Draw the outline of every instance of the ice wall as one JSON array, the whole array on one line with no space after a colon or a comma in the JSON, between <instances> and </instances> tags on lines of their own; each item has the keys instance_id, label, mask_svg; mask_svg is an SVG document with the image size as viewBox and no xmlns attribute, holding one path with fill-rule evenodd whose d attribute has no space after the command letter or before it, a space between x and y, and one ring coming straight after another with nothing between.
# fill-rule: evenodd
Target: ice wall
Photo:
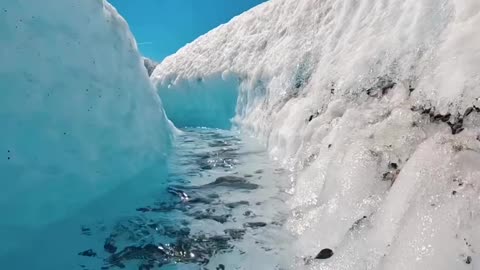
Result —
<instances>
[{"instance_id":1,"label":"ice wall","mask_svg":"<svg viewBox=\"0 0 480 270\"><path fill-rule=\"evenodd\" d=\"M292 214L286 226L299 237L295 247L297 260L290 267L294 269L474 269L478 268L480 241L478 230L480 226L480 75L480 3L475 0L394 0L390 1L324 0L271 0L243 14L198 39L161 63L151 75L159 90L169 85L180 85L200 77L206 81L235 76L241 79L235 122L241 127L265 141L274 157L298 174L290 191L293 195L290 202ZM330 260L311 260L322 248L332 248L335 254Z\"/></svg>"},{"instance_id":2,"label":"ice wall","mask_svg":"<svg viewBox=\"0 0 480 270\"><path fill-rule=\"evenodd\" d=\"M222 79L220 76L216 78L210 78L206 82L201 78L191 81L184 81L181 83L164 85L158 89L158 93L163 103L166 114L176 127L206 127L213 128L228 129L232 127L232 120L235 115L235 110L238 97L238 88L239 82L237 78Z\"/></svg>"},{"instance_id":3,"label":"ice wall","mask_svg":"<svg viewBox=\"0 0 480 270\"><path fill-rule=\"evenodd\" d=\"M136 44L127 24L110 4L101 0L51 0L39 1L19 0L15 1L0 1L0 125L0 237L3 241L2 249L11 242L5 239L7 235L21 242L18 236L58 220L74 215L81 207L102 196L123 182L133 178L145 168L154 164L161 165L168 149L170 135L159 98L154 91L137 50Z\"/></svg>"}]
</instances>

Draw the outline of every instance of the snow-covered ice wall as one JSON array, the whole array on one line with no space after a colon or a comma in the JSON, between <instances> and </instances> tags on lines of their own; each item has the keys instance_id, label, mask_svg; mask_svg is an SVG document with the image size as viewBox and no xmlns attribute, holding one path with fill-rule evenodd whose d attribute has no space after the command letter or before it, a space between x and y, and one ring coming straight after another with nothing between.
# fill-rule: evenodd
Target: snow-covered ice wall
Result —
<instances>
[{"instance_id":1,"label":"snow-covered ice wall","mask_svg":"<svg viewBox=\"0 0 480 270\"><path fill-rule=\"evenodd\" d=\"M151 84L127 24L110 4L102 0L50 0L38 1L22 0L14 1L2 0L0 4L0 125L0 234L5 243L6 235L14 237L57 220L73 215L81 207L106 193L154 163L161 164L168 150L170 137L161 103Z\"/></svg>"},{"instance_id":2,"label":"snow-covered ice wall","mask_svg":"<svg viewBox=\"0 0 480 270\"><path fill-rule=\"evenodd\" d=\"M479 269L480 258L480 93L480 2L476 0L393 0L389 1L327 0L271 0L235 18L230 22L211 31L164 60L155 70L152 77L159 91L167 87L192 83L199 77L205 82L234 77L240 80L235 122L268 144L273 156L297 174L292 187L291 216L286 225L298 238L295 249L297 259L292 265L292 269ZM309 260L324 248L334 249L334 256L328 260Z\"/></svg>"}]
</instances>

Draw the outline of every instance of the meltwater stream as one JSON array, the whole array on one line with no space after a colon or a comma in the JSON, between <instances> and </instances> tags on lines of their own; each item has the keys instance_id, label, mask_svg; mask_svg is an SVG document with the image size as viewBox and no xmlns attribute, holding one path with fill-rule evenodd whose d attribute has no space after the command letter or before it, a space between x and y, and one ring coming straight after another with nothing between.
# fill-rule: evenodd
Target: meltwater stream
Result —
<instances>
[{"instance_id":1,"label":"meltwater stream","mask_svg":"<svg viewBox=\"0 0 480 270\"><path fill-rule=\"evenodd\" d=\"M32 238L31 243L24 243L25 249L3 259L9 267L1 269L86 269L95 270L118 269L201 269L217 270L228 269L284 269L288 262L288 244L291 240L283 225L287 212L285 202L288 197L287 191L289 187L288 172L278 168L269 160L264 148L256 143L254 139L245 137L234 131L207 129L186 129L174 139L174 150L168 162L168 175L157 174L154 168L143 175L145 179L129 184L110 195L109 199L102 200L85 209L83 214L51 226L39 237Z\"/></svg>"}]
</instances>

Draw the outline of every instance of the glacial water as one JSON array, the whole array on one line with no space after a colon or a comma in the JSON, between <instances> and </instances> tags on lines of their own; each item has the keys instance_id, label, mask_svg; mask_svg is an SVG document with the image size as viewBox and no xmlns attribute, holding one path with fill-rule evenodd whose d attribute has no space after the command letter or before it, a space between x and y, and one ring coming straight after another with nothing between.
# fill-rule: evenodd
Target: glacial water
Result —
<instances>
[{"instance_id":1,"label":"glacial water","mask_svg":"<svg viewBox=\"0 0 480 270\"><path fill-rule=\"evenodd\" d=\"M20 247L0 260L5 269L99 269L279 269L288 264L287 249L290 238L283 225L287 214L286 202L290 185L288 172L278 168L269 158L264 148L251 138L247 138L234 131L195 128L183 130L174 140L173 150L167 165L168 176L162 166L150 168L127 184L113 191L101 200L93 202L80 213L64 221L56 223L41 231L33 232L20 243Z\"/></svg>"}]
</instances>

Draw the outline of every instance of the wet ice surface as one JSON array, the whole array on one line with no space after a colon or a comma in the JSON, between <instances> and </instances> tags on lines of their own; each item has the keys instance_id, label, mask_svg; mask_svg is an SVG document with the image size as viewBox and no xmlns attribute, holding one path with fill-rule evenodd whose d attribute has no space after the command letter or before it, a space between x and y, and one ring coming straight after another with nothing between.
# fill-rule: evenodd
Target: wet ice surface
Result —
<instances>
[{"instance_id":1,"label":"wet ice surface","mask_svg":"<svg viewBox=\"0 0 480 270\"><path fill-rule=\"evenodd\" d=\"M265 151L250 139L241 138L236 132L206 129L191 129L178 136L173 157L170 161L167 183L160 188L155 199L140 205L132 205L135 214L118 218L108 225L101 221L93 224L79 224L79 232L83 237L96 239L88 249L78 250L78 269L262 269L282 269L288 264L286 247L290 240L289 235L282 227L288 211L284 204L288 196L285 192L288 188L287 173L275 167L269 160Z\"/></svg>"}]
</instances>

